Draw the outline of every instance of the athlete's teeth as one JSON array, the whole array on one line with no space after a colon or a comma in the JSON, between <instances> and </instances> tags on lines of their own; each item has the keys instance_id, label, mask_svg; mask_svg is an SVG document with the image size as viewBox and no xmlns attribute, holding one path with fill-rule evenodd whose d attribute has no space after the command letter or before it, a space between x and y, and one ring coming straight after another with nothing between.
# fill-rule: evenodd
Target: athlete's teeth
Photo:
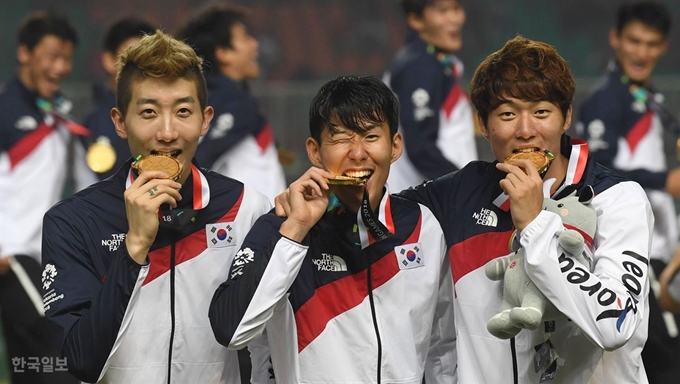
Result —
<instances>
[{"instance_id":1,"label":"athlete's teeth","mask_svg":"<svg viewBox=\"0 0 680 384\"><path fill-rule=\"evenodd\" d=\"M372 174L371 171L361 171L357 172L346 172L345 174L346 176L358 178L370 176Z\"/></svg>"}]
</instances>

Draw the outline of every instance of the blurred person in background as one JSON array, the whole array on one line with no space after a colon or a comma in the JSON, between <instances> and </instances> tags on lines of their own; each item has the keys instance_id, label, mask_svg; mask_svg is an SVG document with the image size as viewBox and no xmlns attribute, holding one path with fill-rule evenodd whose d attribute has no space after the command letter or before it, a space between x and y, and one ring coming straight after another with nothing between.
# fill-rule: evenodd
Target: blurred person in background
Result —
<instances>
[{"instance_id":1,"label":"blurred person in background","mask_svg":"<svg viewBox=\"0 0 680 384\"><path fill-rule=\"evenodd\" d=\"M650 383L677 383L680 379L680 340L677 329L680 320L680 316L664 315L657 300L660 294L655 276L661 275L678 247L677 217L673 198L680 198L680 168L668 170L664 144L665 130L670 130L677 137L679 128L677 120L663 107L663 96L654 89L650 82L650 78L658 61L668 48L668 35L671 25L671 16L669 11L662 3L647 1L625 3L618 9L615 29L610 30L609 41L616 58L611 61L607 73L595 88L581 107L577 133L586 139L593 157L597 162L638 183L644 188L652 206L655 218L654 233L650 258L651 284L649 336L643 352L643 358ZM671 263L670 268L678 268Z\"/></svg>"},{"instance_id":2,"label":"blurred person in background","mask_svg":"<svg viewBox=\"0 0 680 384\"><path fill-rule=\"evenodd\" d=\"M477 159L477 152L472 111L468 97L460 86L463 64L454 54L462 47L462 31L466 16L461 0L400 0L411 35L409 41L397 54L383 79L398 97L401 105L400 128L404 138L404 154L393 166L388 180L391 190L398 191L419 184L425 180L433 179L461 168L471 161Z\"/></svg>"},{"instance_id":3,"label":"blurred person in background","mask_svg":"<svg viewBox=\"0 0 680 384\"><path fill-rule=\"evenodd\" d=\"M0 204L0 305L4 333L13 383L45 383L76 382L66 372L52 373L25 368L30 359L53 360L60 354L53 345L44 314L41 296L41 241L42 219L45 212L62 197L69 175L76 176L76 188L83 188L96 180L84 163L84 151L73 135L86 135L88 131L67 118L72 105L60 92L61 83L71 71L74 51L78 40L76 31L66 17L49 12L37 12L28 16L22 23L18 32L17 60L19 67L17 75L6 84L0 96L0 189L2 193Z\"/></svg>"},{"instance_id":4,"label":"blurred person in background","mask_svg":"<svg viewBox=\"0 0 680 384\"><path fill-rule=\"evenodd\" d=\"M258 103L249 91L247 82L259 76L258 52L259 42L249 33L247 25L247 8L214 3L207 6L200 11L179 30L178 37L192 46L205 61L210 104L215 108L215 116L207 134L200 143L196 155L197 160L200 165L227 176L238 180L257 189L273 200L275 196L286 188L284 173L279 158L271 126L260 110Z\"/></svg>"},{"instance_id":5,"label":"blurred person in background","mask_svg":"<svg viewBox=\"0 0 680 384\"><path fill-rule=\"evenodd\" d=\"M88 150L88 163L100 180L111 176L131 155L127 141L121 138L116 134L114 125L111 119L111 109L115 107L116 101L115 95L116 69L117 58L130 47L138 42L143 35L155 33L156 28L146 21L133 17L128 17L120 20L110 26L104 39L101 61L107 77L105 82L95 84L92 95L95 106L94 110L86 117L84 125L92 134L87 138Z\"/></svg>"}]
</instances>

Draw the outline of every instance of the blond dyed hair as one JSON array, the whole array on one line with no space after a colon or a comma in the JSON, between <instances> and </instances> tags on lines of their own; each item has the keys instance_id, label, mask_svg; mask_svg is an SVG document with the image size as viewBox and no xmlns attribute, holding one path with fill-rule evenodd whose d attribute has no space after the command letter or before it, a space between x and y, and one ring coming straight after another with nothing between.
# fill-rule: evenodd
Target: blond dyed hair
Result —
<instances>
[{"instance_id":1,"label":"blond dyed hair","mask_svg":"<svg viewBox=\"0 0 680 384\"><path fill-rule=\"evenodd\" d=\"M132 98L132 86L133 82L148 78L165 79L175 79L182 78L192 81L196 84L198 98L201 109L205 109L207 105L207 90L206 83L203 73L203 61L190 46L157 29L154 34L146 35L136 44L127 49L119 58L117 64L116 87L116 103L123 116L126 116L127 110Z\"/></svg>"}]
</instances>

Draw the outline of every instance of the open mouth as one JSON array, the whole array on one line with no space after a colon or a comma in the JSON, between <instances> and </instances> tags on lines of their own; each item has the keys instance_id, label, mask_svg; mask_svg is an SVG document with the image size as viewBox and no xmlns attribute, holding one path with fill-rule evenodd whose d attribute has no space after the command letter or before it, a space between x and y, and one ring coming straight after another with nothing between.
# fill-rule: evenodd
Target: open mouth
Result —
<instances>
[{"instance_id":1,"label":"open mouth","mask_svg":"<svg viewBox=\"0 0 680 384\"><path fill-rule=\"evenodd\" d=\"M176 158L183 152L181 150L169 151L163 151L151 150L151 155L155 155L166 156Z\"/></svg>"}]
</instances>

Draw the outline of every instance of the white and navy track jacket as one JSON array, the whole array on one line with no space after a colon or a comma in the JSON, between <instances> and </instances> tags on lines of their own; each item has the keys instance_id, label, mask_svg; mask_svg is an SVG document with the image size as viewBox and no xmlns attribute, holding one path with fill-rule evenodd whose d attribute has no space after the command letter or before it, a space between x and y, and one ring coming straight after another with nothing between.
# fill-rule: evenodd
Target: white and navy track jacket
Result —
<instances>
[{"instance_id":1,"label":"white and navy track jacket","mask_svg":"<svg viewBox=\"0 0 680 384\"><path fill-rule=\"evenodd\" d=\"M210 318L217 341L232 348L241 348L266 329L277 383L405 383L420 384L424 374L428 383L455 383L455 333L453 319L453 291L442 231L431 212L423 206L386 193L381 204L379 218L394 235L384 240L371 243L360 222L357 230L357 215L347 212L342 206L330 208L308 234L301 245L280 235L279 228L284 219L271 214L263 216L254 226L236 257L228 278L218 289L211 304Z\"/></svg>"},{"instance_id":2,"label":"white and navy track jacket","mask_svg":"<svg viewBox=\"0 0 680 384\"><path fill-rule=\"evenodd\" d=\"M79 142L74 142L74 153L69 154L69 142L71 138L71 131L76 130L70 123L56 118L51 114L46 114L40 110L36 103L39 95L27 89L16 76L6 84L4 90L0 95L0 190L2 194L0 201L0 255L30 255L40 262L42 217L49 208L61 199L63 194L69 165L69 155L72 159L74 181L77 190L84 188L95 182L96 178L85 163L84 149ZM60 112L69 112L71 103L60 97L64 102L60 107ZM87 134L85 129L78 127L83 131L78 134Z\"/></svg>"},{"instance_id":3,"label":"white and navy track jacket","mask_svg":"<svg viewBox=\"0 0 680 384\"><path fill-rule=\"evenodd\" d=\"M201 140L195 156L199 163L209 169L240 181L253 187L267 196L272 203L276 196L287 188L283 168L279 161L272 128L261 112L257 101L244 86L221 74L212 74L206 77L209 95L209 105L213 106L215 114L207 133Z\"/></svg>"},{"instance_id":4,"label":"white and navy track jacket","mask_svg":"<svg viewBox=\"0 0 680 384\"><path fill-rule=\"evenodd\" d=\"M221 282L225 280L233 258L256 219L271 207L265 196L238 182L212 172L204 172L192 165L192 175L179 192L184 196L176 209L160 211L161 226L148 255L148 265L140 266L130 258L124 242L128 227L123 193L134 177L128 164L111 177L59 203L45 215L43 246L43 283L45 312L53 328L57 344L68 361L69 371L83 381L128 384L179 383L240 383L237 355L216 343L208 319L209 300Z\"/></svg>"},{"instance_id":5,"label":"white and navy track jacket","mask_svg":"<svg viewBox=\"0 0 680 384\"><path fill-rule=\"evenodd\" d=\"M678 239L677 217L673 197L664 191L668 172L664 147L664 132L663 119L651 104L662 95L643 88L638 88L637 98L632 94L629 84L621 80L624 74L618 65L612 62L608 73L596 87L582 106L577 130L588 142L591 154L595 161L638 183L645 189L653 209L655 220L654 235L650 257L667 263L675 252Z\"/></svg>"},{"instance_id":6,"label":"white and navy track jacket","mask_svg":"<svg viewBox=\"0 0 680 384\"><path fill-rule=\"evenodd\" d=\"M397 96L400 102L400 130L404 138L404 154L392 165L388 181L391 189L397 191L420 184L425 180L430 180L461 168L469 162L477 159L472 110L467 96L459 83L463 68L462 64L455 56L439 54L429 45L417 36L413 36L412 40L398 52L389 70L385 75L385 81Z\"/></svg>"},{"instance_id":7,"label":"white and navy track jacket","mask_svg":"<svg viewBox=\"0 0 680 384\"><path fill-rule=\"evenodd\" d=\"M532 281L543 293L569 320L558 320L550 339L558 354L555 382L579 384L590 383L647 383L647 378L640 354L647 338L649 284L647 274L653 219L650 206L642 188L636 183L616 175L589 159L585 143L571 146L565 134L561 152L570 159L565 181L553 198L569 193L571 188L592 185L596 194L592 202L597 214L597 231L593 240L594 252L592 269L588 269L558 251L558 233L564 229L560 217L555 213L544 211L521 232L520 241L526 252L525 268ZM489 280L484 274L484 266L488 261L510 254L509 243L514 230L509 204L498 183L506 174L496 169L495 163L478 161L456 172L400 194L428 206L441 223L446 236L456 295L456 317L459 383L497 383L534 384L539 382L541 371L535 372L533 360L538 346L545 342L543 326L535 331L523 330L511 340L496 339L486 329L486 322L501 310L502 282Z\"/></svg>"}]
</instances>

